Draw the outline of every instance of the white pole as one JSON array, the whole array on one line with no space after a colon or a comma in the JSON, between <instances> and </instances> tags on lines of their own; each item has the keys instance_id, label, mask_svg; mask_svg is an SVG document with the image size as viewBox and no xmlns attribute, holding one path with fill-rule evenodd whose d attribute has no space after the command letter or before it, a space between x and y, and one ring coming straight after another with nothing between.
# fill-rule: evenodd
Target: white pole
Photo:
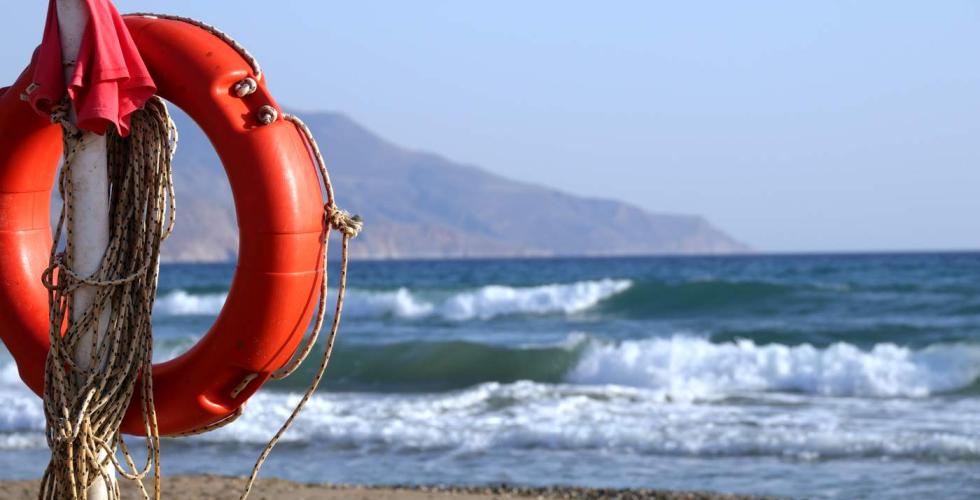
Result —
<instances>
[{"instance_id":1,"label":"white pole","mask_svg":"<svg viewBox=\"0 0 980 500\"><path fill-rule=\"evenodd\" d=\"M73 162L71 174L75 217L71 243L73 247L72 266L82 276L89 276L98 270L109 242L109 191L107 171L106 137L86 131L81 138L84 146ZM56 0L62 52L64 58L66 83L70 83L83 34L89 20L89 13L83 0ZM94 302L96 291L93 287L83 286L73 293L75 319ZM83 368L89 368L91 340L82 338L75 356L76 362ZM108 497L106 484L99 479L88 491L88 497L92 500L103 500ZM109 310L100 320L99 337L105 334ZM111 463L105 469L115 481L115 471ZM75 114L72 110L70 119L75 122Z\"/></svg>"}]
</instances>

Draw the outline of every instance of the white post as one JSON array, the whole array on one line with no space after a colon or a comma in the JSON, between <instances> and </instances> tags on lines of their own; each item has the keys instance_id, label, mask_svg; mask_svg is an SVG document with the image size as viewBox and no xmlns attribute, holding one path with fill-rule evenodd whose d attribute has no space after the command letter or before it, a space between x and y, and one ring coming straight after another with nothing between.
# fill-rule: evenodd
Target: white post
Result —
<instances>
[{"instance_id":1,"label":"white post","mask_svg":"<svg viewBox=\"0 0 980 500\"><path fill-rule=\"evenodd\" d=\"M109 191L107 171L106 137L86 131L82 139L84 147L75 158L71 173L75 217L71 243L73 247L72 265L80 275L87 276L97 271L109 242ZM70 83L73 73L83 34L89 20L89 13L83 0L56 0L62 52L64 58L66 83ZM75 318L94 301L96 291L93 287L83 286L73 293ZM83 368L89 367L91 340L81 339L80 348L75 355L76 362ZM100 479L89 489L88 496L91 500L105 500L108 496L106 486ZM100 322L98 336L104 336L108 310ZM106 469L114 481L115 471L110 462ZM71 120L75 121L75 113L71 111Z\"/></svg>"}]
</instances>

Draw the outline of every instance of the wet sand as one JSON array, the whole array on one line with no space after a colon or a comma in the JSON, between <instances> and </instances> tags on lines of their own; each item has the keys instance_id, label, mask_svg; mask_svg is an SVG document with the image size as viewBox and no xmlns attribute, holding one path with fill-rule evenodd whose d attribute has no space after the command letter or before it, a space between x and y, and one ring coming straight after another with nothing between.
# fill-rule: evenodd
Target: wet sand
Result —
<instances>
[{"instance_id":1,"label":"wet sand","mask_svg":"<svg viewBox=\"0 0 980 500\"><path fill-rule=\"evenodd\" d=\"M671 492L633 489L623 490L555 487L549 488L487 487L368 487L337 485L306 484L270 478L259 480L249 499L254 500L487 500L524 498L541 499L609 499L624 500L645 499L668 500L747 500L762 498L704 492ZM239 499L245 478L200 475L164 477L163 498L214 500ZM10 500L35 500L39 481L29 481L0 481L0 498ZM140 496L134 487L124 484L124 498L136 499Z\"/></svg>"}]
</instances>

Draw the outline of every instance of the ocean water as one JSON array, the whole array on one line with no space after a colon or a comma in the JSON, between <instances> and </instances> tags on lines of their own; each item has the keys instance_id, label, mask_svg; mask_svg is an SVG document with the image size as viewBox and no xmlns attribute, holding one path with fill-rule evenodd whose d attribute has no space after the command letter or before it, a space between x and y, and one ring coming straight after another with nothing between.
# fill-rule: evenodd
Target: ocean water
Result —
<instances>
[{"instance_id":1,"label":"ocean water","mask_svg":"<svg viewBox=\"0 0 980 500\"><path fill-rule=\"evenodd\" d=\"M348 303L336 351L324 385L264 467L263 475L314 482L387 483L520 483L714 490L805 498L977 498L980 484L980 254L922 254L680 258L562 259L352 263ZM257 454L294 405L316 365L315 359L289 380L268 385L249 404L246 415L233 425L206 435L164 442L163 473L247 474ZM155 315L156 351L162 360L186 349L208 328L222 304L234 268L230 265L172 265L164 267ZM0 351L0 478L38 478L46 462L41 401L22 387L8 353Z\"/></svg>"}]
</instances>

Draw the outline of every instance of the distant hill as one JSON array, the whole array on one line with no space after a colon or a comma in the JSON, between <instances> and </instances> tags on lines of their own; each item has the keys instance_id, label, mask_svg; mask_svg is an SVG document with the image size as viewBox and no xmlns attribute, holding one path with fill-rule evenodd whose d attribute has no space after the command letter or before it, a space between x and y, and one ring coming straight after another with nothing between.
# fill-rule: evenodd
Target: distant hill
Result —
<instances>
[{"instance_id":1,"label":"distant hill","mask_svg":"<svg viewBox=\"0 0 980 500\"><path fill-rule=\"evenodd\" d=\"M698 216L653 214L631 205L611 200L574 196L552 189L510 180L475 167L458 164L437 155L406 150L377 136L343 115L334 113L305 113L301 114L323 148L340 205L365 217L366 229L353 248L355 256L375 258L407 258L612 255L722 253L744 252L747 248ZM183 113L174 110L181 137L174 169L178 195L177 233L163 246L164 258L169 261L225 261L234 259L237 251L237 228L232 197L218 159L202 132Z\"/></svg>"}]
</instances>

